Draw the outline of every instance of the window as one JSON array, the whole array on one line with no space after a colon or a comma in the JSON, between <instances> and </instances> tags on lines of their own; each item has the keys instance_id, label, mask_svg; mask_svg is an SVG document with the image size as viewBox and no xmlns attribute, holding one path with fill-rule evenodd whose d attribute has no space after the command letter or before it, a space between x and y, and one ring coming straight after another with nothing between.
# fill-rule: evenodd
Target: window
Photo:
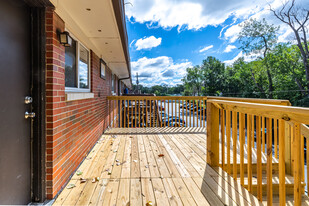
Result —
<instances>
[{"instance_id":1,"label":"window","mask_svg":"<svg viewBox=\"0 0 309 206\"><path fill-rule=\"evenodd\" d=\"M85 48L82 44L77 41L73 39L72 42L72 46L70 47L66 47L65 50L65 83L66 91L91 92L90 91L90 68L89 61L89 50Z\"/></svg>"},{"instance_id":2,"label":"window","mask_svg":"<svg viewBox=\"0 0 309 206\"><path fill-rule=\"evenodd\" d=\"M111 83L111 89L112 93L115 92L114 84L115 80L115 76L116 75L112 74Z\"/></svg>"}]
</instances>

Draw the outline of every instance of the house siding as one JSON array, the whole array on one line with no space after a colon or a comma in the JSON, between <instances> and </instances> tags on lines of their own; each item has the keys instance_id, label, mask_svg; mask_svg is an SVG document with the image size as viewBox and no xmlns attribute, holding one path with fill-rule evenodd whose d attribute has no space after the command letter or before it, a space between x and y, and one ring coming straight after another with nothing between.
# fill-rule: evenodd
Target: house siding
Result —
<instances>
[{"instance_id":1,"label":"house siding","mask_svg":"<svg viewBox=\"0 0 309 206\"><path fill-rule=\"evenodd\" d=\"M57 35L57 31L64 31L65 27L65 23L52 9L48 8L46 12L46 126L47 130L46 143L46 196L48 200L54 198L57 194L65 185L78 166L83 160L107 127L109 118L107 102L107 96L111 95L111 71L107 66L106 73L106 80L100 78L100 58L92 51L90 51L91 64L91 90L95 98L71 101L66 101L65 86L65 48L59 42ZM116 76L115 83L115 91L118 92L118 79Z\"/></svg>"}]
</instances>

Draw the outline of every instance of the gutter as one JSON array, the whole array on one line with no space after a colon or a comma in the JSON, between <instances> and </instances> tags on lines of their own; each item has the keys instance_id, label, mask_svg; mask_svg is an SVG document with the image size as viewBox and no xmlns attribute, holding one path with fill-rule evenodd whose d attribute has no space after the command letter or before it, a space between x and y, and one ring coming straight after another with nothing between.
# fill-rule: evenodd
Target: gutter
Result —
<instances>
[{"instance_id":1,"label":"gutter","mask_svg":"<svg viewBox=\"0 0 309 206\"><path fill-rule=\"evenodd\" d=\"M122 0L112 0L112 3L117 24L119 33L121 40L123 48L127 66L129 77L120 79L120 80L129 79L130 79L131 86L132 85L133 85L131 77L131 73L130 58L128 48L128 37L126 27L125 16L124 1Z\"/></svg>"}]
</instances>

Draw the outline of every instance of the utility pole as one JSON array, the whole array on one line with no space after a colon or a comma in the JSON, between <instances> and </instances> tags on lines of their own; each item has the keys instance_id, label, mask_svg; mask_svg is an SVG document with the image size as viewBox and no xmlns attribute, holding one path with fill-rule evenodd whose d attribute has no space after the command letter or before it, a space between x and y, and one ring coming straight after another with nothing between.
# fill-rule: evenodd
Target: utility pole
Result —
<instances>
[{"instance_id":1,"label":"utility pole","mask_svg":"<svg viewBox=\"0 0 309 206\"><path fill-rule=\"evenodd\" d=\"M138 95L140 93L139 86L138 73L137 71L136 75L136 79L137 91Z\"/></svg>"}]
</instances>

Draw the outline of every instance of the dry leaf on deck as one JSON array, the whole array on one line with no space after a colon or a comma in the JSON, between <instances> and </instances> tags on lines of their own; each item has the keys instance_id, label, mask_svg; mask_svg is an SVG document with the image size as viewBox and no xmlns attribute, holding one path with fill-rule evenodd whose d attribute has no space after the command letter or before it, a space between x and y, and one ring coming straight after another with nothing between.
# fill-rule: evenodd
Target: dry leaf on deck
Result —
<instances>
[{"instance_id":1,"label":"dry leaf on deck","mask_svg":"<svg viewBox=\"0 0 309 206\"><path fill-rule=\"evenodd\" d=\"M70 184L65 188L69 189L73 189L72 188L76 187L75 184Z\"/></svg>"},{"instance_id":2,"label":"dry leaf on deck","mask_svg":"<svg viewBox=\"0 0 309 206\"><path fill-rule=\"evenodd\" d=\"M160 154L157 156L161 157L164 157L164 154Z\"/></svg>"},{"instance_id":3,"label":"dry leaf on deck","mask_svg":"<svg viewBox=\"0 0 309 206\"><path fill-rule=\"evenodd\" d=\"M152 206L154 204L150 201L146 203L146 206Z\"/></svg>"},{"instance_id":4,"label":"dry leaf on deck","mask_svg":"<svg viewBox=\"0 0 309 206\"><path fill-rule=\"evenodd\" d=\"M86 179L82 178L80 178L80 183L85 183L86 181Z\"/></svg>"},{"instance_id":5,"label":"dry leaf on deck","mask_svg":"<svg viewBox=\"0 0 309 206\"><path fill-rule=\"evenodd\" d=\"M79 176L83 174L83 172L79 170L75 173Z\"/></svg>"}]
</instances>

